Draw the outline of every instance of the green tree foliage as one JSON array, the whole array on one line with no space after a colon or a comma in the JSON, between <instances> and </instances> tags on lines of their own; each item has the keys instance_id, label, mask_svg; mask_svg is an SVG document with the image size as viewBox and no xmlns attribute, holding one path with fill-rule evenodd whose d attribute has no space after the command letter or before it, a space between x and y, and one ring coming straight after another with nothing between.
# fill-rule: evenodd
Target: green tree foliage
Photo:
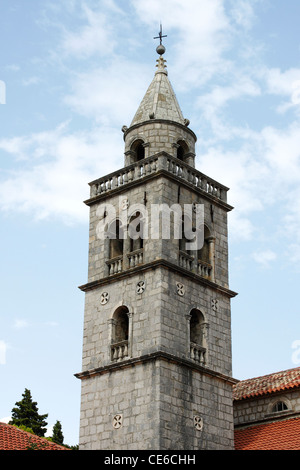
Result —
<instances>
[{"instance_id":1,"label":"green tree foliage","mask_svg":"<svg viewBox=\"0 0 300 470\"><path fill-rule=\"evenodd\" d=\"M33 430L30 428L23 425L18 425L20 426L13 425L17 428L24 431L29 433L34 434ZM11 423L12 422L8 423L11 424Z\"/></svg>"},{"instance_id":2,"label":"green tree foliage","mask_svg":"<svg viewBox=\"0 0 300 470\"><path fill-rule=\"evenodd\" d=\"M62 431L62 427L60 421L56 421L55 425L53 426L52 437L52 441L60 445L63 445L64 437Z\"/></svg>"},{"instance_id":3,"label":"green tree foliage","mask_svg":"<svg viewBox=\"0 0 300 470\"><path fill-rule=\"evenodd\" d=\"M22 396L24 398L20 401L15 403L16 406L12 409L12 418L9 424L20 426L25 426L32 429L33 433L40 437L44 437L46 430L47 422L45 421L49 414L39 415L38 411L37 402L33 402L30 390L26 389Z\"/></svg>"},{"instance_id":4,"label":"green tree foliage","mask_svg":"<svg viewBox=\"0 0 300 470\"><path fill-rule=\"evenodd\" d=\"M44 442L40 442L38 443L34 442L29 438L28 444L27 445L26 450L47 450L47 442L43 443Z\"/></svg>"}]
</instances>

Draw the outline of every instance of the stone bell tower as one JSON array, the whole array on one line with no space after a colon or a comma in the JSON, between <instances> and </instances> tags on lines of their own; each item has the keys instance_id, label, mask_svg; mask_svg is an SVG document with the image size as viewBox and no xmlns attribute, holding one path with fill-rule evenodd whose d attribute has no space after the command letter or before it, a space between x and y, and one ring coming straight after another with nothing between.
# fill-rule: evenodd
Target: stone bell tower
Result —
<instances>
[{"instance_id":1,"label":"stone bell tower","mask_svg":"<svg viewBox=\"0 0 300 470\"><path fill-rule=\"evenodd\" d=\"M233 449L232 373L230 300L237 294L228 289L228 276L227 214L233 208L227 204L227 188L195 169L195 150L196 136L183 116L170 82L164 58L165 49L162 43L157 49L159 56L155 75L129 127L123 126L125 146L125 164L123 168L90 183L90 198L85 202L90 208L89 266L87 283L80 287L85 294L85 306L82 371L76 375L81 381L80 450L174 450ZM195 234L195 220L199 206L204 214L201 246L191 246L188 242ZM178 208L192 207L188 217L178 215ZM179 226L181 237L173 236ZM171 236L164 236L163 224Z\"/></svg>"}]
</instances>

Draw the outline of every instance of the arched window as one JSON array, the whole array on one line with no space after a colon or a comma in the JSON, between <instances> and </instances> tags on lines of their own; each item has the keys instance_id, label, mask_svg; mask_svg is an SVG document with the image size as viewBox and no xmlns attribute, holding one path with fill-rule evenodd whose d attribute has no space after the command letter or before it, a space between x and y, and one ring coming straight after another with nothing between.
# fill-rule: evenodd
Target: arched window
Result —
<instances>
[{"instance_id":1,"label":"arched window","mask_svg":"<svg viewBox=\"0 0 300 470\"><path fill-rule=\"evenodd\" d=\"M207 361L207 330L208 328L204 316L201 311L197 309L193 309L190 313L190 357L197 362L204 365Z\"/></svg>"},{"instance_id":2,"label":"arched window","mask_svg":"<svg viewBox=\"0 0 300 470\"><path fill-rule=\"evenodd\" d=\"M198 250L197 255L198 261L198 265L197 272L202 276L209 279L214 280L214 239L211 235L209 230L207 226L204 226L204 235L203 244L202 248Z\"/></svg>"},{"instance_id":3,"label":"arched window","mask_svg":"<svg viewBox=\"0 0 300 470\"><path fill-rule=\"evenodd\" d=\"M118 343L124 341L128 341L128 337L129 321L128 314L129 312L127 307L123 306L118 308L115 312L113 317L114 321L114 332L112 340L113 340L113 343Z\"/></svg>"},{"instance_id":4,"label":"arched window","mask_svg":"<svg viewBox=\"0 0 300 470\"><path fill-rule=\"evenodd\" d=\"M190 327L190 341L201 346L203 345L203 327L204 319L203 315L199 310L195 309L194 308L191 312Z\"/></svg>"},{"instance_id":5,"label":"arched window","mask_svg":"<svg viewBox=\"0 0 300 470\"><path fill-rule=\"evenodd\" d=\"M204 234L203 247L199 250L198 251L198 259L206 263L211 264L210 253L209 245L210 235L209 229L205 226L204 229Z\"/></svg>"},{"instance_id":6,"label":"arched window","mask_svg":"<svg viewBox=\"0 0 300 470\"><path fill-rule=\"evenodd\" d=\"M129 327L129 312L127 307L121 306L115 311L112 319L111 354L111 360L115 361L125 359L128 355L128 349Z\"/></svg>"},{"instance_id":7,"label":"arched window","mask_svg":"<svg viewBox=\"0 0 300 470\"><path fill-rule=\"evenodd\" d=\"M143 247L143 226L142 213L138 212L130 218L128 229L128 234L130 238L130 252L131 252L142 249Z\"/></svg>"},{"instance_id":8,"label":"arched window","mask_svg":"<svg viewBox=\"0 0 300 470\"><path fill-rule=\"evenodd\" d=\"M181 140L177 142L177 158L182 161L186 160L185 159L185 156L189 151L188 145L183 141L181 141Z\"/></svg>"},{"instance_id":9,"label":"arched window","mask_svg":"<svg viewBox=\"0 0 300 470\"><path fill-rule=\"evenodd\" d=\"M117 219L111 223L108 229L107 233L107 237L110 241L109 246L109 258L112 259L123 255L124 238L123 231L122 222L121 224L120 220Z\"/></svg>"},{"instance_id":10,"label":"arched window","mask_svg":"<svg viewBox=\"0 0 300 470\"><path fill-rule=\"evenodd\" d=\"M179 146L177 150L177 158L182 161L184 160L184 150L182 146Z\"/></svg>"},{"instance_id":11,"label":"arched window","mask_svg":"<svg viewBox=\"0 0 300 470\"><path fill-rule=\"evenodd\" d=\"M136 149L137 161L143 160L145 157L145 149L142 143L140 143Z\"/></svg>"},{"instance_id":12,"label":"arched window","mask_svg":"<svg viewBox=\"0 0 300 470\"><path fill-rule=\"evenodd\" d=\"M193 236L194 238L192 222L190 218L185 214L184 213L181 223L182 223L181 230L181 237L179 240L179 250L188 254L192 254L190 249L189 251L189 244L193 242Z\"/></svg>"},{"instance_id":13,"label":"arched window","mask_svg":"<svg viewBox=\"0 0 300 470\"><path fill-rule=\"evenodd\" d=\"M143 160L145 157L145 150L144 143L143 141L139 139L140 140L136 140L131 147L131 150L134 154L134 160L137 161Z\"/></svg>"},{"instance_id":14,"label":"arched window","mask_svg":"<svg viewBox=\"0 0 300 470\"><path fill-rule=\"evenodd\" d=\"M275 413L284 411L288 410L288 407L285 402L281 401L277 401L279 402L276 402L272 409L272 412Z\"/></svg>"}]
</instances>

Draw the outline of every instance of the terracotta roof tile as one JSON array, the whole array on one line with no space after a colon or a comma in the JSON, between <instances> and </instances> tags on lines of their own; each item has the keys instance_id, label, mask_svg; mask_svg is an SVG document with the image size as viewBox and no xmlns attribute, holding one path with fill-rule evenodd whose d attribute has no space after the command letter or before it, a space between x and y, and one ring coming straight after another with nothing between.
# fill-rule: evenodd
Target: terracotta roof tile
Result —
<instances>
[{"instance_id":1,"label":"terracotta roof tile","mask_svg":"<svg viewBox=\"0 0 300 470\"><path fill-rule=\"evenodd\" d=\"M233 397L235 401L258 396L264 395L275 392L295 388L300 386L300 366L299 368L291 369L286 371L278 372L260 377L244 380L237 383L233 388Z\"/></svg>"},{"instance_id":2,"label":"terracotta roof tile","mask_svg":"<svg viewBox=\"0 0 300 470\"><path fill-rule=\"evenodd\" d=\"M4 423L0 423L0 450L28 450L29 445L30 447L36 446L36 450L70 450L65 447L59 445L49 441L45 439L19 429L14 426Z\"/></svg>"},{"instance_id":3,"label":"terracotta roof tile","mask_svg":"<svg viewBox=\"0 0 300 470\"><path fill-rule=\"evenodd\" d=\"M300 418L291 418L293 419L288 419L265 424L257 425L235 430L235 450L300 450Z\"/></svg>"}]
</instances>

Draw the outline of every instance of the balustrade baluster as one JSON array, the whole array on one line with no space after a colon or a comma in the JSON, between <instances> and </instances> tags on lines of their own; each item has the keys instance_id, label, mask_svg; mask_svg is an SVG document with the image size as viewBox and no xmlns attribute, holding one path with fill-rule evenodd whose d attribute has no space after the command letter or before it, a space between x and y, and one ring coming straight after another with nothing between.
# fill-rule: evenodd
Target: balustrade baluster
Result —
<instances>
[{"instance_id":1,"label":"balustrade baluster","mask_svg":"<svg viewBox=\"0 0 300 470\"><path fill-rule=\"evenodd\" d=\"M104 193L115 189L151 174L163 169L172 174L186 181L205 192L226 202L227 199L226 188L211 180L201 173L176 159L172 157L168 157L164 154L157 157L149 157L134 164L107 177L97 181L91 188L90 193L92 197L100 196Z\"/></svg>"},{"instance_id":2,"label":"balustrade baluster","mask_svg":"<svg viewBox=\"0 0 300 470\"><path fill-rule=\"evenodd\" d=\"M128 182L131 182L133 179L133 170L129 170L128 173Z\"/></svg>"}]
</instances>

